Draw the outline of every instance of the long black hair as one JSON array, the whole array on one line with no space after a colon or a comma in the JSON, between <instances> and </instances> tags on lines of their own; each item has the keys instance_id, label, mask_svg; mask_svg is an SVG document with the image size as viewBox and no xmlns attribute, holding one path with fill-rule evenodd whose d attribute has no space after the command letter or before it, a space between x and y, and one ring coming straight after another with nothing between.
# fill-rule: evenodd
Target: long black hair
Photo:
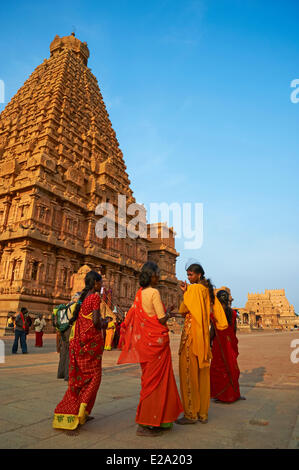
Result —
<instances>
[{"instance_id":1,"label":"long black hair","mask_svg":"<svg viewBox=\"0 0 299 470\"><path fill-rule=\"evenodd\" d=\"M186 271L190 271L195 273L197 274L201 274L201 281L200 281L203 285L209 289L210 302L213 305L215 301L214 287L210 279L206 279L205 276L205 272L202 266L198 263L192 263L186 270Z\"/></svg>"},{"instance_id":2,"label":"long black hair","mask_svg":"<svg viewBox=\"0 0 299 470\"><path fill-rule=\"evenodd\" d=\"M217 292L217 297L221 303L225 312L228 323L231 325L232 319L232 310L229 305L229 297L230 297L228 292L224 290L221 290Z\"/></svg>"},{"instance_id":3,"label":"long black hair","mask_svg":"<svg viewBox=\"0 0 299 470\"><path fill-rule=\"evenodd\" d=\"M81 295L79 299L75 308L73 316L68 323L73 324L77 319L80 311L81 305L86 297L89 291L94 288L95 282L100 281L102 280L102 276L97 272L95 271L91 271L86 274L85 279L85 286L81 293Z\"/></svg>"},{"instance_id":4,"label":"long black hair","mask_svg":"<svg viewBox=\"0 0 299 470\"><path fill-rule=\"evenodd\" d=\"M149 261L143 265L139 278L139 282L140 286L144 288L149 286L150 285L152 276L159 273L159 268L157 264L151 261Z\"/></svg>"}]
</instances>

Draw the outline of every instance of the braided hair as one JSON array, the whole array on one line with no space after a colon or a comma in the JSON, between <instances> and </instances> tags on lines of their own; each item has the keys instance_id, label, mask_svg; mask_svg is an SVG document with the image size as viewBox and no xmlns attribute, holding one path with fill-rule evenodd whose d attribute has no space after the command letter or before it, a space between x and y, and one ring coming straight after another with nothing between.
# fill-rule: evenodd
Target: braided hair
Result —
<instances>
[{"instance_id":1,"label":"braided hair","mask_svg":"<svg viewBox=\"0 0 299 470\"><path fill-rule=\"evenodd\" d=\"M221 290L217 292L217 297L221 303L225 312L228 323L231 325L232 321L232 310L229 305L229 294L228 292L224 290Z\"/></svg>"},{"instance_id":2,"label":"braided hair","mask_svg":"<svg viewBox=\"0 0 299 470\"><path fill-rule=\"evenodd\" d=\"M87 295L89 291L93 289L95 284L95 282L100 281L102 280L102 276L97 272L95 271L91 271L86 274L85 279L85 286L81 293L81 295L78 301L74 311L73 316L69 321L71 325L77 320L81 307L81 306Z\"/></svg>"},{"instance_id":3,"label":"braided hair","mask_svg":"<svg viewBox=\"0 0 299 470\"><path fill-rule=\"evenodd\" d=\"M215 301L214 287L210 279L206 279L205 276L205 272L202 266L198 263L192 263L186 270L186 271L190 271L195 273L197 274L201 274L201 278L200 282L206 287L209 289L209 295L211 304L213 305Z\"/></svg>"}]
</instances>

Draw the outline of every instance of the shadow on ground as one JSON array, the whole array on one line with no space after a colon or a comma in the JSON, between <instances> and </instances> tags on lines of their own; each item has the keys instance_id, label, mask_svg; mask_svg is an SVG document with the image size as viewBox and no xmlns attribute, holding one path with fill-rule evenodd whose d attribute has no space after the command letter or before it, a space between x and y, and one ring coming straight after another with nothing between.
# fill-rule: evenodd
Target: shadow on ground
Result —
<instances>
[{"instance_id":1,"label":"shadow on ground","mask_svg":"<svg viewBox=\"0 0 299 470\"><path fill-rule=\"evenodd\" d=\"M259 383L265 382L264 381L264 377L266 372L266 368L264 367L260 367L250 370L246 370L241 372L239 382L241 386L246 386L252 388L253 388Z\"/></svg>"}]
</instances>

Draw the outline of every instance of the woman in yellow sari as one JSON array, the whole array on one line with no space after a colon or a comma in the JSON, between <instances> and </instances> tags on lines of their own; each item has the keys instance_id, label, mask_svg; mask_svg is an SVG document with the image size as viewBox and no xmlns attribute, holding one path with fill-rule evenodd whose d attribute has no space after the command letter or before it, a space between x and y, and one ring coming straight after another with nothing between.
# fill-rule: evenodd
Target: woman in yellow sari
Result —
<instances>
[{"instance_id":1,"label":"woman in yellow sari","mask_svg":"<svg viewBox=\"0 0 299 470\"><path fill-rule=\"evenodd\" d=\"M105 318L109 320L108 325L106 331L105 345L104 349L107 350L111 350L116 327L114 322L112 318L111 317L107 317Z\"/></svg>"},{"instance_id":2,"label":"woman in yellow sari","mask_svg":"<svg viewBox=\"0 0 299 470\"><path fill-rule=\"evenodd\" d=\"M185 322L182 334L179 355L180 386L182 402L184 409L184 416L176 421L178 425L193 424L197 422L208 423L208 412L210 400L210 367L211 355L209 326L210 328L210 314L213 313L216 322L217 328L221 330L227 328L228 324L224 311L219 301L215 296L212 284L210 280L205 278L205 273L202 267L199 263L193 263L187 269L187 274L190 285L185 282L181 284L181 288L184 293L184 299L180 308L180 313L185 316Z\"/></svg>"}]
</instances>

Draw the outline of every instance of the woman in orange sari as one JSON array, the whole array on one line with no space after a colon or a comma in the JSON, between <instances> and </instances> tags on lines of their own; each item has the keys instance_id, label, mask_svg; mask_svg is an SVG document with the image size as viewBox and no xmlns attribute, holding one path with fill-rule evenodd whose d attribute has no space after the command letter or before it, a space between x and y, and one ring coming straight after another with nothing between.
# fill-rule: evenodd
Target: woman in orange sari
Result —
<instances>
[{"instance_id":1,"label":"woman in orange sari","mask_svg":"<svg viewBox=\"0 0 299 470\"><path fill-rule=\"evenodd\" d=\"M228 326L226 329L221 331L215 328L215 318L211 315L211 327L212 359L210 372L211 396L218 402L231 403L244 398L240 395L239 384L238 382L240 373L237 362L238 352L238 340L236 336L236 324L237 312L230 308L230 298L229 293L223 290L217 292L217 297L221 303L226 315Z\"/></svg>"},{"instance_id":2,"label":"woman in orange sari","mask_svg":"<svg viewBox=\"0 0 299 470\"><path fill-rule=\"evenodd\" d=\"M183 410L173 372L168 331L166 324L172 309L165 311L159 292L156 288L159 281L159 268L154 262L147 262L142 269L139 282L141 287L137 292L134 302L125 319L125 343L117 363L141 363L142 372L140 399L136 415L136 421L139 425L136 434L140 436L158 436L163 430L172 428L172 424Z\"/></svg>"},{"instance_id":3,"label":"woman in orange sari","mask_svg":"<svg viewBox=\"0 0 299 470\"><path fill-rule=\"evenodd\" d=\"M102 369L103 338L101 329L106 327L107 322L100 317L100 300L99 291L101 287L102 278L96 271L90 271L85 278L85 286L75 309L73 317L70 322L73 324L69 340L69 377L68 388L62 400L54 410L53 428L74 431L79 425L83 425L90 418L89 416L94 404L101 381Z\"/></svg>"}]
</instances>

